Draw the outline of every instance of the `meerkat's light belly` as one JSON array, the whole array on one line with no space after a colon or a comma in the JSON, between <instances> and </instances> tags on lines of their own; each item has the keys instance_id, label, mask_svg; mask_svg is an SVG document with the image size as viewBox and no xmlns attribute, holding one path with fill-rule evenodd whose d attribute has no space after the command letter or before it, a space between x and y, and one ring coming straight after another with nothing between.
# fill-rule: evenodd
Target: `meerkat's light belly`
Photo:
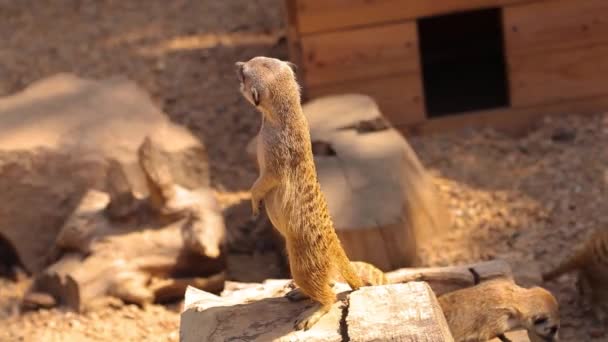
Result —
<instances>
[{"instance_id":1,"label":"meerkat's light belly","mask_svg":"<svg viewBox=\"0 0 608 342\"><path fill-rule=\"evenodd\" d=\"M265 206L267 214L271 222L276 229L284 236L288 227L288 216L287 209L283 208L282 195L282 190L279 186L268 193L265 199Z\"/></svg>"}]
</instances>

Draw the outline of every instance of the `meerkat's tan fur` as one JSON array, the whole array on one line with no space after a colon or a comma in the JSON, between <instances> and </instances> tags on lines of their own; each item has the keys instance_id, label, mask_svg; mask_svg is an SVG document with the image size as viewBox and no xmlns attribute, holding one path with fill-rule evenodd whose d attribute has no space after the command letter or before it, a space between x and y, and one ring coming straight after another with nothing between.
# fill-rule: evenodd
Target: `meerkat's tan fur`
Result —
<instances>
[{"instance_id":1,"label":"meerkat's tan fur","mask_svg":"<svg viewBox=\"0 0 608 342\"><path fill-rule=\"evenodd\" d=\"M506 279L498 279L481 283L475 286L444 294L437 299L444 313L452 334L456 342L478 342L485 341L498 337L504 341L508 341L503 334L509 331L523 328L528 331L528 335L532 341L556 341L560 322L558 304L552 294L543 288L535 287L529 289L523 288Z\"/></svg>"},{"instance_id":2,"label":"meerkat's tan fur","mask_svg":"<svg viewBox=\"0 0 608 342\"><path fill-rule=\"evenodd\" d=\"M548 281L554 279L566 273L577 270L578 272L578 288L583 300L591 307L597 319L604 324L608 323L608 227L594 231L592 234L578 249L573 255L562 262L559 266L543 275L543 280Z\"/></svg>"},{"instance_id":3,"label":"meerkat's tan fur","mask_svg":"<svg viewBox=\"0 0 608 342\"><path fill-rule=\"evenodd\" d=\"M299 318L295 325L296 329L307 329L314 325L331 307L337 299L330 285L332 280L341 276L354 291L364 284L352 267L335 232L326 202L317 179L308 124L301 107L300 90L292 64L274 58L256 57L246 62L236 62L242 95L262 113L263 122L258 137L257 153L260 175L251 188L252 207L254 215L258 214L260 203L263 199L267 213L272 223L285 239L291 273L299 289L287 295L294 300L309 297L321 304L313 314Z\"/></svg>"}]
</instances>

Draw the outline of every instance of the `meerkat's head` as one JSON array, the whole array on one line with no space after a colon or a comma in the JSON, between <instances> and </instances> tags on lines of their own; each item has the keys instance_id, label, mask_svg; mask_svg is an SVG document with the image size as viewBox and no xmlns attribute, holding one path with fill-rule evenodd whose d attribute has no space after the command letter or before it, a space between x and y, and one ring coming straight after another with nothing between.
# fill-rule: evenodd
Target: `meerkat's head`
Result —
<instances>
[{"instance_id":1,"label":"meerkat's head","mask_svg":"<svg viewBox=\"0 0 608 342\"><path fill-rule=\"evenodd\" d=\"M539 287L534 287L527 290L526 301L526 307L524 315L526 321L522 322L525 326L528 332L528 336L532 342L541 342L558 341L558 332L560 325L559 308L558 303L554 296L548 291Z\"/></svg>"},{"instance_id":2,"label":"meerkat's head","mask_svg":"<svg viewBox=\"0 0 608 342\"><path fill-rule=\"evenodd\" d=\"M271 115L282 110L286 106L299 104L300 100L299 86L296 80L295 71L295 65L292 63L273 58L258 56L246 62L235 62L236 70L240 83L240 90L244 97L265 115Z\"/></svg>"}]
</instances>

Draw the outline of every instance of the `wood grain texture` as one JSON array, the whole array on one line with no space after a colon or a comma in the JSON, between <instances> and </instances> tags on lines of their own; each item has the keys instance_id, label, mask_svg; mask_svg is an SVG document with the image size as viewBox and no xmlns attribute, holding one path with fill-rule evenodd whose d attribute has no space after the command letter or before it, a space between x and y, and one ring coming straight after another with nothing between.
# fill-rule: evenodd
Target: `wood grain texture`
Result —
<instances>
[{"instance_id":1,"label":"wood grain texture","mask_svg":"<svg viewBox=\"0 0 608 342\"><path fill-rule=\"evenodd\" d=\"M346 82L323 86L312 87L306 90L307 97L312 98L329 95L333 95L349 93L357 93L370 96L377 102L383 115L394 125L412 124L421 122L425 120L425 114L422 85L422 81L420 76L415 74L402 74L383 78L363 80L354 82Z\"/></svg>"},{"instance_id":2,"label":"wood grain texture","mask_svg":"<svg viewBox=\"0 0 608 342\"><path fill-rule=\"evenodd\" d=\"M500 260L495 260L491 261L471 264L442 267L422 268L402 268L391 272L385 273L389 283L405 283L413 281L424 281L430 286L436 295L440 296L443 294L469 287L476 285L476 283L498 278L513 279L512 271L510 266L506 261Z\"/></svg>"},{"instance_id":3,"label":"wood grain texture","mask_svg":"<svg viewBox=\"0 0 608 342\"><path fill-rule=\"evenodd\" d=\"M608 3L604 0L559 0L555 1L544 1L507 7L504 9L505 41L506 47L510 54L521 55L540 53L546 53L550 50L569 49L598 44L608 43Z\"/></svg>"},{"instance_id":4,"label":"wood grain texture","mask_svg":"<svg viewBox=\"0 0 608 342\"><path fill-rule=\"evenodd\" d=\"M509 70L511 101L514 107L551 103L602 94L606 93L605 81L608 77L608 19L608 3L601 0L591 0L577 1L561 0L559 1L547 1L508 8L504 11L506 30L507 61Z\"/></svg>"},{"instance_id":5,"label":"wood grain texture","mask_svg":"<svg viewBox=\"0 0 608 342\"><path fill-rule=\"evenodd\" d=\"M351 30L325 33L302 37L303 65L306 70L305 84L309 87L340 82L394 75L396 73L412 73L420 76L417 30L414 22L386 25Z\"/></svg>"},{"instance_id":6,"label":"wood grain texture","mask_svg":"<svg viewBox=\"0 0 608 342\"><path fill-rule=\"evenodd\" d=\"M364 287L350 294L350 304L346 321L348 329L348 336L352 342L382 341L440 341L449 342L453 340L443 313L431 288L425 282L409 282L411 283L371 287ZM369 306L373 302L373 308Z\"/></svg>"},{"instance_id":7,"label":"wood grain texture","mask_svg":"<svg viewBox=\"0 0 608 342\"><path fill-rule=\"evenodd\" d=\"M510 70L511 103L513 107L520 107L539 104L553 103L607 93L606 82L608 78L608 44L606 45L597 45L579 49L552 51L531 55L513 56L509 58Z\"/></svg>"},{"instance_id":8,"label":"wood grain texture","mask_svg":"<svg viewBox=\"0 0 608 342\"><path fill-rule=\"evenodd\" d=\"M420 17L477 9L494 7L532 1L530 0L444 0L440 1L418 0L328 0L292 0L297 3L298 21L298 28L302 35L312 33L335 30L378 23L412 19Z\"/></svg>"}]
</instances>

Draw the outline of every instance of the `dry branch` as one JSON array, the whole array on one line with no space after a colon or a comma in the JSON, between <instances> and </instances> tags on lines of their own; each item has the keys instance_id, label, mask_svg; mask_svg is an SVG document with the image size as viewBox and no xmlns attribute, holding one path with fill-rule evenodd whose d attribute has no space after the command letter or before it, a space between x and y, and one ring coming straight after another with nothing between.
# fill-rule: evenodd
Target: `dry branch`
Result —
<instances>
[{"instance_id":1,"label":"dry branch","mask_svg":"<svg viewBox=\"0 0 608 342\"><path fill-rule=\"evenodd\" d=\"M512 272L509 264L501 260L495 260L486 262L464 265L444 267L422 268L404 268L387 273L386 275L390 283L403 283L413 281L424 281L429 284L437 296L439 296L445 293L472 286L487 280L499 278L504 278L513 279Z\"/></svg>"}]
</instances>

